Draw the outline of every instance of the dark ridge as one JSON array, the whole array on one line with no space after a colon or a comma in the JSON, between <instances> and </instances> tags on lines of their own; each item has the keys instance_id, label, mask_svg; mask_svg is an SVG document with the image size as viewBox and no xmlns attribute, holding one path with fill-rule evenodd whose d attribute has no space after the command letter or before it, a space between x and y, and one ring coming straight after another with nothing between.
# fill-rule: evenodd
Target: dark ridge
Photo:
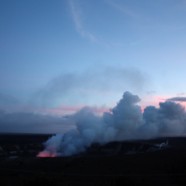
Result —
<instances>
[{"instance_id":1,"label":"dark ridge","mask_svg":"<svg viewBox=\"0 0 186 186\"><path fill-rule=\"evenodd\" d=\"M3 133L4 134L0 134L0 159L11 158L31 157L35 157L38 153L40 151L43 149L43 144L48 138L52 136L53 135L47 134L22 134L24 133L19 134Z\"/></svg>"},{"instance_id":2,"label":"dark ridge","mask_svg":"<svg viewBox=\"0 0 186 186\"><path fill-rule=\"evenodd\" d=\"M2 185L32 185L36 184L45 185L94 185L143 185L143 186L150 185L162 185L166 186L177 185L186 185L186 137L170 137L145 140L137 140L118 142L112 142L105 144L92 144L85 153L69 157L47 158L36 158L35 156L42 148L42 142L50 136L44 135L12 135L8 135L3 139L8 139L8 141L1 141L1 148L0 153L6 152L5 156L0 156L0 175ZM26 143L16 139L25 139ZM9 138L11 136L11 144L9 147ZM160 148L159 144L166 144ZM14 143L13 140L14 136L15 138ZM15 148L14 150L10 148ZM21 154L16 154L18 152Z\"/></svg>"},{"instance_id":3,"label":"dark ridge","mask_svg":"<svg viewBox=\"0 0 186 186\"><path fill-rule=\"evenodd\" d=\"M23 133L0 133L0 145L3 144L7 144L5 143L12 144L24 144L33 143L31 142L36 143L40 143L47 140L48 138L52 136L52 134L39 134Z\"/></svg>"}]
</instances>

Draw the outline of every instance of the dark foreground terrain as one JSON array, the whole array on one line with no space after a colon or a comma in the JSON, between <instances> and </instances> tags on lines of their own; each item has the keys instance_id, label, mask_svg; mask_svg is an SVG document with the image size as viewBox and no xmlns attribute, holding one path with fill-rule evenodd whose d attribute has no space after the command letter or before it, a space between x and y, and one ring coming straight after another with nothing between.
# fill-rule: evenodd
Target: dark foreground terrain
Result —
<instances>
[{"instance_id":1,"label":"dark foreground terrain","mask_svg":"<svg viewBox=\"0 0 186 186\"><path fill-rule=\"evenodd\" d=\"M186 138L165 138L150 140L143 140L123 142L113 142L105 145L93 144L84 154L63 158L36 158L37 153L42 149L42 143L51 135L0 135L0 185L20 185L18 186L27 185L33 186L37 184L40 185L58 186L85 185L97 185L95 186L104 185L123 185L127 186L144 185L162 185L166 186L181 185L186 185Z\"/></svg>"}]
</instances>

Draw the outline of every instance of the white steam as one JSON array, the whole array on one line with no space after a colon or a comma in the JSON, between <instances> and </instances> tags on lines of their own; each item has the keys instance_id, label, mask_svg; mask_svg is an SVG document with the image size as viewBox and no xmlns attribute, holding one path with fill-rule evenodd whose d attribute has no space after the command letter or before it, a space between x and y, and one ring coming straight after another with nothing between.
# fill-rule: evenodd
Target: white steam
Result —
<instances>
[{"instance_id":1,"label":"white steam","mask_svg":"<svg viewBox=\"0 0 186 186\"><path fill-rule=\"evenodd\" d=\"M172 102L168 101L159 104L159 108L155 108L154 106L149 106L145 108L142 114L141 108L136 104L141 100L137 95L133 95L129 92L125 92L122 99L119 102L110 112L106 112L102 117L97 116L91 112L91 110L87 108L82 109L71 117L76 121L76 129L73 129L62 135L56 135L49 139L45 144L45 151L51 154L55 154L59 156L67 156L71 155L85 151L87 147L96 142L102 144L107 143L113 141L117 141L133 139L141 139L157 137L162 136L167 136L184 135L186 130L186 113L183 107L179 104Z\"/></svg>"}]
</instances>

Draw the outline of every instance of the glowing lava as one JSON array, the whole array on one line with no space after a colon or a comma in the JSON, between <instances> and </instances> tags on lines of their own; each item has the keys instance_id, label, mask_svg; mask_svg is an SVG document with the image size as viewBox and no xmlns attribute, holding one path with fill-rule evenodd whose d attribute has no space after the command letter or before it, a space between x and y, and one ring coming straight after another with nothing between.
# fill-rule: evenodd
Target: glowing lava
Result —
<instances>
[{"instance_id":1,"label":"glowing lava","mask_svg":"<svg viewBox=\"0 0 186 186\"><path fill-rule=\"evenodd\" d=\"M37 157L42 158L52 158L57 156L56 153L54 153L47 151L42 151L38 153Z\"/></svg>"}]
</instances>

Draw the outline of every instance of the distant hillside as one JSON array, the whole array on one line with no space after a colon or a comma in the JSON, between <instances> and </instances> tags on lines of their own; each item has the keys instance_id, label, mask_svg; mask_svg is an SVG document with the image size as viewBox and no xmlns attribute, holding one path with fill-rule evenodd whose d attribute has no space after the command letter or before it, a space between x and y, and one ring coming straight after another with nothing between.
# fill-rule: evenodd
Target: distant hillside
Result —
<instances>
[{"instance_id":1,"label":"distant hillside","mask_svg":"<svg viewBox=\"0 0 186 186\"><path fill-rule=\"evenodd\" d=\"M42 141L48 137L46 136L29 135L23 136L18 136L0 136L0 142L1 146L0 153L3 153L0 157L0 173L1 183L4 185L35 185L35 184L56 186L61 185L109 185L123 185L127 186L138 185L148 186L146 185L158 186L163 184L165 186L186 185L186 138L182 137L176 138L161 138L149 140L141 140L118 142L111 142L103 145L95 144L88 148L85 153L69 157L45 158L35 158L38 151L42 149ZM25 140L23 143L20 139Z\"/></svg>"},{"instance_id":2,"label":"distant hillside","mask_svg":"<svg viewBox=\"0 0 186 186\"><path fill-rule=\"evenodd\" d=\"M186 150L186 138L184 137L167 137L162 138L159 138L147 140L131 140L119 142L112 142L105 144L101 144L103 145L96 143L91 145L84 154L84 155L93 156L103 156L122 155L126 155L142 153L146 153L158 151L162 151L166 149L179 149Z\"/></svg>"}]
</instances>

